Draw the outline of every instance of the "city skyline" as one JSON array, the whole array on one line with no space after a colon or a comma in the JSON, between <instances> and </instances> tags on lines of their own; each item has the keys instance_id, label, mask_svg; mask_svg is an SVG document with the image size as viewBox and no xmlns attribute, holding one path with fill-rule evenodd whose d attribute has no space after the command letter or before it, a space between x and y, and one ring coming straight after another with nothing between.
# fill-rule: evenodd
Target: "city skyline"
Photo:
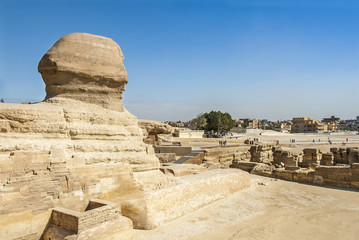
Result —
<instances>
[{"instance_id":1,"label":"city skyline","mask_svg":"<svg viewBox=\"0 0 359 240\"><path fill-rule=\"evenodd\" d=\"M73 32L86 32L111 38L119 44L124 54L128 80L123 100L126 109L139 118L164 121L173 120L189 121L199 114L213 110L230 113L234 119L249 118L276 120L287 120L301 116L319 120L334 115L344 119L354 119L358 114L354 108L359 99L357 92L359 85L359 15L359 4L354 1L300 1L234 1L228 0L196 1L81 1L61 1L49 2L40 0L28 1L5 1L0 2L0 98L4 98L6 102L41 101L45 96L45 86L37 69L37 65L42 56L60 37Z\"/></svg>"}]
</instances>

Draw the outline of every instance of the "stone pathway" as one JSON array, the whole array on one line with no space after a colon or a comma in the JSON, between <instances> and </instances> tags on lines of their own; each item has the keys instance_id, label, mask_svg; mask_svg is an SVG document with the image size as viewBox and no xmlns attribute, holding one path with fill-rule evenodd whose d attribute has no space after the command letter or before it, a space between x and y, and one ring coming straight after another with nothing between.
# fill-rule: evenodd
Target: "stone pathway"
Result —
<instances>
[{"instance_id":1,"label":"stone pathway","mask_svg":"<svg viewBox=\"0 0 359 240\"><path fill-rule=\"evenodd\" d=\"M173 163L176 164L182 164L189 160L190 159L197 156L198 155L205 152L203 151L205 150L193 150L192 152L187 155L182 157Z\"/></svg>"}]
</instances>

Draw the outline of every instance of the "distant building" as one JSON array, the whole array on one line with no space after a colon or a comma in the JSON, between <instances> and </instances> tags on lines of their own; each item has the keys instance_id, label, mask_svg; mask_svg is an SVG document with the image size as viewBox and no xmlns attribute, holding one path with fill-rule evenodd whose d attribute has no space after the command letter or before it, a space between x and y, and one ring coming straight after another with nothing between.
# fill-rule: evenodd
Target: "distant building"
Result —
<instances>
[{"instance_id":1,"label":"distant building","mask_svg":"<svg viewBox=\"0 0 359 240\"><path fill-rule=\"evenodd\" d=\"M248 123L247 129L258 129L259 127L259 121L255 119L251 120L249 120Z\"/></svg>"},{"instance_id":2,"label":"distant building","mask_svg":"<svg viewBox=\"0 0 359 240\"><path fill-rule=\"evenodd\" d=\"M356 116L356 121L359 122L359 116Z\"/></svg>"},{"instance_id":3,"label":"distant building","mask_svg":"<svg viewBox=\"0 0 359 240\"><path fill-rule=\"evenodd\" d=\"M336 124L340 123L340 118L333 116L329 117L331 118L324 118L323 117L322 122L327 123L336 123Z\"/></svg>"},{"instance_id":4,"label":"distant building","mask_svg":"<svg viewBox=\"0 0 359 240\"><path fill-rule=\"evenodd\" d=\"M247 119L239 119L238 122L241 126L243 128L251 129L255 129L259 128L259 121L255 119L251 119L245 118Z\"/></svg>"},{"instance_id":5,"label":"distant building","mask_svg":"<svg viewBox=\"0 0 359 240\"><path fill-rule=\"evenodd\" d=\"M342 121L338 127L338 130L351 131L359 131L359 122L347 122L343 121L343 123Z\"/></svg>"},{"instance_id":6,"label":"distant building","mask_svg":"<svg viewBox=\"0 0 359 240\"><path fill-rule=\"evenodd\" d=\"M173 134L174 137L189 138L203 138L204 136L204 130L193 130L186 128L176 128Z\"/></svg>"},{"instance_id":7,"label":"distant building","mask_svg":"<svg viewBox=\"0 0 359 240\"><path fill-rule=\"evenodd\" d=\"M294 118L292 119L292 123L291 132L294 133L299 133L322 132L327 131L327 124L318 122L317 120L313 120L308 117L297 117L299 118Z\"/></svg>"},{"instance_id":8,"label":"distant building","mask_svg":"<svg viewBox=\"0 0 359 240\"><path fill-rule=\"evenodd\" d=\"M327 126L328 131L337 131L338 129L338 124L336 123L328 123Z\"/></svg>"},{"instance_id":9,"label":"distant building","mask_svg":"<svg viewBox=\"0 0 359 240\"><path fill-rule=\"evenodd\" d=\"M291 132L292 126L292 124L290 123L281 123L280 130L280 131L285 132L285 131L290 132Z\"/></svg>"}]
</instances>

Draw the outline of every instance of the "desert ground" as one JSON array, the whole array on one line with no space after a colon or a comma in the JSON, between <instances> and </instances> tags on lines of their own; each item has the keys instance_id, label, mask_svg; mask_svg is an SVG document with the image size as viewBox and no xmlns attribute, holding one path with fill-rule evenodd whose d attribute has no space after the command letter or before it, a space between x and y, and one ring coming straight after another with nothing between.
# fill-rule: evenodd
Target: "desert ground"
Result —
<instances>
[{"instance_id":1,"label":"desert ground","mask_svg":"<svg viewBox=\"0 0 359 240\"><path fill-rule=\"evenodd\" d=\"M335 147L340 148L355 147L359 147L359 135L355 132L322 133L299 133L297 134L283 133L271 131L265 131L260 134L233 134L235 136L223 138L228 141L228 146L233 145L237 145L250 146L242 144L246 138L253 140L255 137L261 143L272 145L276 145L277 141L281 145L282 149L290 151L294 154L302 153L304 148L315 148L319 149L323 152L330 152L330 148ZM179 141L184 146L190 146L194 148L219 146L219 139L217 138L198 139L178 138L172 138L171 141ZM294 143L290 142L295 139ZM329 144L329 139L332 144Z\"/></svg>"},{"instance_id":2,"label":"desert ground","mask_svg":"<svg viewBox=\"0 0 359 240\"><path fill-rule=\"evenodd\" d=\"M160 240L164 239L179 240L203 240L218 239L222 240L251 239L323 239L328 240L333 239L358 239L359 233L359 192L352 190L315 186L251 175L252 187L236 193L224 199L215 202L192 213L150 231L134 230L134 240Z\"/></svg>"}]
</instances>

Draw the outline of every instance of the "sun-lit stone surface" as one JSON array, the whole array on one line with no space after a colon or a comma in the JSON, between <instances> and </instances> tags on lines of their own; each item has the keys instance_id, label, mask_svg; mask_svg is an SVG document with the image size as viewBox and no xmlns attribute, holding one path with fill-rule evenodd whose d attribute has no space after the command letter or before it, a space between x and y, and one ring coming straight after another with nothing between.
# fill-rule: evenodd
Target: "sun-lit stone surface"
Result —
<instances>
[{"instance_id":1,"label":"sun-lit stone surface","mask_svg":"<svg viewBox=\"0 0 359 240\"><path fill-rule=\"evenodd\" d=\"M157 188L165 186L169 181L159 170L159 161L155 155L152 146L143 143L143 134L136 117L129 113L122 105L122 92L127 81L127 74L123 64L123 55L118 45L112 39L84 33L73 33L62 38L44 55L38 67L46 84L47 95L45 101L37 104L0 104L0 219L3 239L13 239L21 237L28 239L39 239L45 228L53 207L59 206L79 211L93 198L109 199L123 195L138 193L145 188ZM141 177L137 180L135 172L141 172ZM151 181L143 181L148 177Z\"/></svg>"},{"instance_id":2,"label":"sun-lit stone surface","mask_svg":"<svg viewBox=\"0 0 359 240\"><path fill-rule=\"evenodd\" d=\"M0 104L0 238L5 240L16 239L38 240L46 233L49 239L132 239L132 227L150 229L190 212L240 189L249 186L249 175L238 170L221 170L207 171L200 174L170 179L159 170L160 164L152 146L143 142L144 136L136 118L124 108L121 100L124 87L127 81L127 74L123 65L123 55L118 45L112 39L83 33L73 33L62 38L43 56L38 68L46 84L47 96L43 102L34 104ZM118 204L117 216L98 225L88 225L88 229L80 228L75 235L60 227L52 224L50 220L54 215L53 209L60 207L66 212L80 212L79 220L91 201L95 198ZM93 217L84 220L91 222L103 213L94 213ZM62 220L65 227L73 221Z\"/></svg>"},{"instance_id":3,"label":"sun-lit stone surface","mask_svg":"<svg viewBox=\"0 0 359 240\"><path fill-rule=\"evenodd\" d=\"M81 101L87 103L94 103L110 109L120 111L124 111L122 101L122 93L127 82L127 73L124 66L124 57L120 48L116 42L109 38L85 33L73 33L63 37L57 41L49 51L44 55L39 64L38 70L41 74L46 85L46 101L54 97L69 98Z\"/></svg>"},{"instance_id":4,"label":"sun-lit stone surface","mask_svg":"<svg viewBox=\"0 0 359 240\"><path fill-rule=\"evenodd\" d=\"M173 178L174 184L156 191L150 191L146 192L139 198L134 198L126 200L122 202L122 209L123 215L130 217L132 219L139 219L133 223L135 228L146 229L153 229L163 224L200 208L212 202L225 197L237 191L241 190L250 186L249 173L234 169L217 169L215 170L206 171L196 174Z\"/></svg>"}]
</instances>

